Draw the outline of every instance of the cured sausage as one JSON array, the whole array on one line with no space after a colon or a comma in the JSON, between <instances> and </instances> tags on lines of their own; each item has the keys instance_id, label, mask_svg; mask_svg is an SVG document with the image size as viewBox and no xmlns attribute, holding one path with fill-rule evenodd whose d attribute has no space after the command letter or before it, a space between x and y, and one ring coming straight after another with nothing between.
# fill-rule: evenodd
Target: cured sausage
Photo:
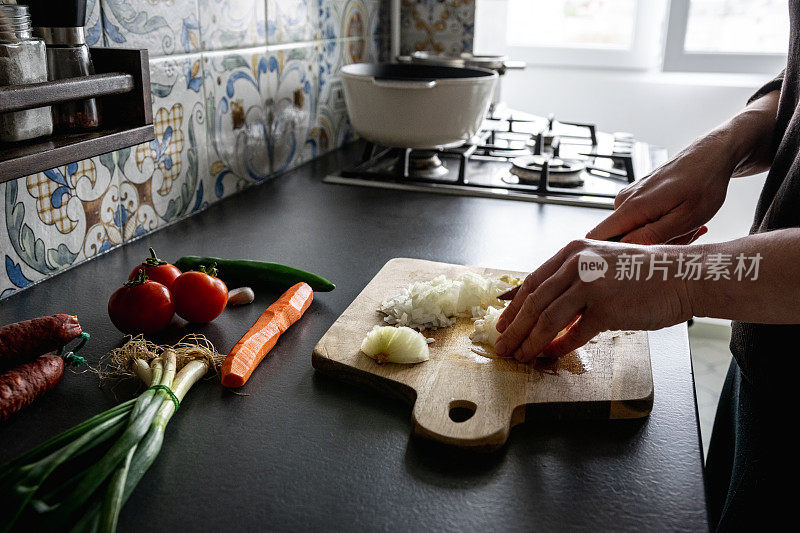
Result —
<instances>
[{"instance_id":1,"label":"cured sausage","mask_svg":"<svg viewBox=\"0 0 800 533\"><path fill-rule=\"evenodd\" d=\"M37 318L0 327L0 370L12 368L62 347L83 333L76 317L64 313L50 316Z\"/></svg>"},{"instance_id":2,"label":"cured sausage","mask_svg":"<svg viewBox=\"0 0 800 533\"><path fill-rule=\"evenodd\" d=\"M0 422L4 421L17 412L57 385L60 381L64 372L64 361L60 356L52 355L45 355L37 358L33 361L20 365L0 375Z\"/></svg>"}]
</instances>

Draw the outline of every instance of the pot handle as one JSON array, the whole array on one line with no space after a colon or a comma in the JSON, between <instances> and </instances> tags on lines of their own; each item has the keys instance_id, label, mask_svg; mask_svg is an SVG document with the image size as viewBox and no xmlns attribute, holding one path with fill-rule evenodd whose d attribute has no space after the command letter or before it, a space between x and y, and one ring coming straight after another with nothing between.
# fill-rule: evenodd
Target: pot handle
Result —
<instances>
[{"instance_id":1,"label":"pot handle","mask_svg":"<svg viewBox=\"0 0 800 533\"><path fill-rule=\"evenodd\" d=\"M373 84L379 87L397 89L429 89L434 88L437 84L436 80L403 80L379 78L373 78Z\"/></svg>"},{"instance_id":2,"label":"pot handle","mask_svg":"<svg viewBox=\"0 0 800 533\"><path fill-rule=\"evenodd\" d=\"M526 63L523 61L510 61L508 60L504 62L504 67L507 69L512 70L524 70L526 67Z\"/></svg>"}]
</instances>

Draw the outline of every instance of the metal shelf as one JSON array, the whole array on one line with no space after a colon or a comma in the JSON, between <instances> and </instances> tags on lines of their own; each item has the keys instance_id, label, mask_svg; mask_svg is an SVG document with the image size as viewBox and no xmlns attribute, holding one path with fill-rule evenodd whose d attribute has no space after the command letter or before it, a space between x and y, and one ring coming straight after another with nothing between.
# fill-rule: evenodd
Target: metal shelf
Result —
<instances>
[{"instance_id":1,"label":"metal shelf","mask_svg":"<svg viewBox=\"0 0 800 533\"><path fill-rule=\"evenodd\" d=\"M91 52L96 75L34 84L0 87L0 113L19 111L69 101L97 98L101 114L101 125L99 129L78 133L55 133L50 136L13 143L0 143L0 183L152 140L154 136L150 88L148 54L147 50L93 48Z\"/></svg>"}]
</instances>

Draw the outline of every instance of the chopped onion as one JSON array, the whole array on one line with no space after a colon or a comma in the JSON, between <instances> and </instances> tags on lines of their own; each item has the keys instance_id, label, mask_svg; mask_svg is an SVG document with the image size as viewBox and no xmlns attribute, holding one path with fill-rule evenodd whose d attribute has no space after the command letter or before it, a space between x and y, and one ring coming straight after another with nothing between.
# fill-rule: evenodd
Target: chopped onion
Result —
<instances>
[{"instance_id":1,"label":"chopped onion","mask_svg":"<svg viewBox=\"0 0 800 533\"><path fill-rule=\"evenodd\" d=\"M500 335L496 328L496 325L502 313L503 309L499 309L493 307L488 309L486 315L482 318L475 321L474 326L474 330L470 337L473 342L485 344L494 347L496 341Z\"/></svg>"},{"instance_id":2,"label":"chopped onion","mask_svg":"<svg viewBox=\"0 0 800 533\"><path fill-rule=\"evenodd\" d=\"M379 311L387 316L383 319L389 324L411 327L418 330L433 329L449 326L455 323L457 317L482 318L489 307L502 307L503 303L496 297L514 286L518 280L486 278L473 272L465 272L453 280L440 275L427 282L415 282L381 304Z\"/></svg>"},{"instance_id":3,"label":"chopped onion","mask_svg":"<svg viewBox=\"0 0 800 533\"><path fill-rule=\"evenodd\" d=\"M429 359L429 350L426 338L420 333L408 327L376 326L368 334L361 344L361 352L381 363L387 362L398 363L415 363L424 361Z\"/></svg>"}]
</instances>

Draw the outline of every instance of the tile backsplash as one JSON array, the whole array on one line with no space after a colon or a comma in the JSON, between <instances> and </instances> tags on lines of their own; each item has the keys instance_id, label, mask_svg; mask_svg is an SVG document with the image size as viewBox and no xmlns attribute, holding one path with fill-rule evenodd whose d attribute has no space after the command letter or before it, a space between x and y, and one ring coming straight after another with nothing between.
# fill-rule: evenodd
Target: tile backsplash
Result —
<instances>
[{"instance_id":1,"label":"tile backsplash","mask_svg":"<svg viewBox=\"0 0 800 533\"><path fill-rule=\"evenodd\" d=\"M401 0L401 53L406 55L418 51L428 51L450 55L458 55L463 52L471 52L473 48L475 5L476 0Z\"/></svg>"},{"instance_id":2,"label":"tile backsplash","mask_svg":"<svg viewBox=\"0 0 800 533\"><path fill-rule=\"evenodd\" d=\"M203 209L217 201L347 143L353 138L345 107L339 71L344 64L388 59L389 31L389 0L89 0L87 4L87 40L94 46L149 49L155 137L153 141L1 184L4 230L0 234L0 299L36 282ZM472 0L456 0L444 3L472 4Z\"/></svg>"}]
</instances>

